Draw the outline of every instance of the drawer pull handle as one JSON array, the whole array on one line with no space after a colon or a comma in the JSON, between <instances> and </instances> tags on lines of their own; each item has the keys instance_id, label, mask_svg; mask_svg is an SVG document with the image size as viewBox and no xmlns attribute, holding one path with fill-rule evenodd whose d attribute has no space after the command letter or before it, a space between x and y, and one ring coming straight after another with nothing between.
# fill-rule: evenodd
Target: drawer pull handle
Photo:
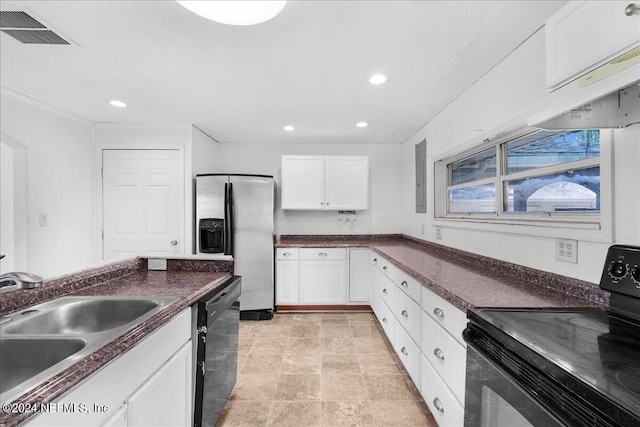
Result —
<instances>
[{"instance_id":1,"label":"drawer pull handle","mask_svg":"<svg viewBox=\"0 0 640 427\"><path fill-rule=\"evenodd\" d=\"M444 319L444 313L440 308L436 307L433 311L434 314L438 317L442 319Z\"/></svg>"},{"instance_id":2,"label":"drawer pull handle","mask_svg":"<svg viewBox=\"0 0 640 427\"><path fill-rule=\"evenodd\" d=\"M408 312L406 310L402 310L401 315L407 318L408 318Z\"/></svg>"},{"instance_id":3,"label":"drawer pull handle","mask_svg":"<svg viewBox=\"0 0 640 427\"><path fill-rule=\"evenodd\" d=\"M434 398L433 403L436 409L441 412L444 413L444 408L439 398L435 397L437 398Z\"/></svg>"},{"instance_id":4,"label":"drawer pull handle","mask_svg":"<svg viewBox=\"0 0 640 427\"><path fill-rule=\"evenodd\" d=\"M407 281L403 281L402 280L401 285L406 288L407 286L408 288L408 284Z\"/></svg>"},{"instance_id":5,"label":"drawer pull handle","mask_svg":"<svg viewBox=\"0 0 640 427\"><path fill-rule=\"evenodd\" d=\"M407 351L406 347L402 347L401 349L401 353L405 354L403 355L408 355L408 351Z\"/></svg>"},{"instance_id":6,"label":"drawer pull handle","mask_svg":"<svg viewBox=\"0 0 640 427\"><path fill-rule=\"evenodd\" d=\"M440 348L435 348L433 352L433 353L438 359L443 360L445 359L443 352Z\"/></svg>"},{"instance_id":7,"label":"drawer pull handle","mask_svg":"<svg viewBox=\"0 0 640 427\"><path fill-rule=\"evenodd\" d=\"M290 252L287 252L283 253L283 256L288 257L292 255Z\"/></svg>"},{"instance_id":8,"label":"drawer pull handle","mask_svg":"<svg viewBox=\"0 0 640 427\"><path fill-rule=\"evenodd\" d=\"M319 255L320 256L324 257L328 255L327 254L326 252L320 252Z\"/></svg>"},{"instance_id":9,"label":"drawer pull handle","mask_svg":"<svg viewBox=\"0 0 640 427\"><path fill-rule=\"evenodd\" d=\"M383 266L382 268L385 272L387 270L387 266Z\"/></svg>"},{"instance_id":10,"label":"drawer pull handle","mask_svg":"<svg viewBox=\"0 0 640 427\"><path fill-rule=\"evenodd\" d=\"M373 261L375 263L377 263L378 259L377 261L377 258L374 258Z\"/></svg>"},{"instance_id":11,"label":"drawer pull handle","mask_svg":"<svg viewBox=\"0 0 640 427\"><path fill-rule=\"evenodd\" d=\"M631 4L627 5L624 11L626 16L631 16L635 15L639 8L638 7L635 3L629 3Z\"/></svg>"},{"instance_id":12,"label":"drawer pull handle","mask_svg":"<svg viewBox=\"0 0 640 427\"><path fill-rule=\"evenodd\" d=\"M384 316L382 320L384 322L382 323L386 323L384 324L388 323L386 316L385 318Z\"/></svg>"},{"instance_id":13,"label":"drawer pull handle","mask_svg":"<svg viewBox=\"0 0 640 427\"><path fill-rule=\"evenodd\" d=\"M382 292L385 294L388 294L388 292L386 288L384 289L383 290Z\"/></svg>"}]
</instances>

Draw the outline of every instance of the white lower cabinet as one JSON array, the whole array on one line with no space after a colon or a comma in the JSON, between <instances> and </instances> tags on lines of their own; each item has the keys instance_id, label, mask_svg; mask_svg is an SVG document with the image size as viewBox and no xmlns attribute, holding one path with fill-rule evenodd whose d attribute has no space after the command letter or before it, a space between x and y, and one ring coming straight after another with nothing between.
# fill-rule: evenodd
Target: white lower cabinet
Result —
<instances>
[{"instance_id":1,"label":"white lower cabinet","mask_svg":"<svg viewBox=\"0 0 640 427\"><path fill-rule=\"evenodd\" d=\"M464 425L464 411L463 407L457 400L447 386L424 356L421 359L421 383L420 388L422 397L427 405L439 427L459 427Z\"/></svg>"},{"instance_id":2,"label":"white lower cabinet","mask_svg":"<svg viewBox=\"0 0 640 427\"><path fill-rule=\"evenodd\" d=\"M117 410L110 418L100 425L100 427L128 427L127 414L127 409L128 409L126 404L125 404Z\"/></svg>"},{"instance_id":3,"label":"white lower cabinet","mask_svg":"<svg viewBox=\"0 0 640 427\"><path fill-rule=\"evenodd\" d=\"M407 371L424 398L439 426L462 426L464 417L463 405L464 401L466 365L466 346L462 338L462 331L466 325L466 314L448 302L397 266L377 253L372 252L371 262L374 285L374 293L372 307L382 327Z\"/></svg>"},{"instance_id":4,"label":"white lower cabinet","mask_svg":"<svg viewBox=\"0 0 640 427\"><path fill-rule=\"evenodd\" d=\"M369 265L370 261L370 249L353 248L348 250L349 260L349 303L371 303L373 294L372 276L372 272Z\"/></svg>"},{"instance_id":5,"label":"white lower cabinet","mask_svg":"<svg viewBox=\"0 0 640 427\"><path fill-rule=\"evenodd\" d=\"M347 269L346 248L302 248L300 252L299 274L300 285L299 290L300 304L316 305L321 304L345 304L346 300L347 280Z\"/></svg>"},{"instance_id":6,"label":"white lower cabinet","mask_svg":"<svg viewBox=\"0 0 640 427\"><path fill-rule=\"evenodd\" d=\"M29 420L26 425L30 427L41 426L63 426L67 427L80 426L185 426L191 424L192 371L191 366L191 309L187 308L166 324L145 338L129 350L94 373L71 390L55 401L60 407L73 408L76 410L42 413Z\"/></svg>"},{"instance_id":7,"label":"white lower cabinet","mask_svg":"<svg viewBox=\"0 0 640 427\"><path fill-rule=\"evenodd\" d=\"M464 402L464 398L466 371L466 349L433 320L430 316L423 312L421 347L425 357L455 395L459 402Z\"/></svg>"},{"instance_id":8,"label":"white lower cabinet","mask_svg":"<svg viewBox=\"0 0 640 427\"><path fill-rule=\"evenodd\" d=\"M406 370L409 374L417 388L420 389L421 379L420 371L421 369L420 363L421 355L420 347L416 344L403 327L398 323L395 329L394 348L399 357L402 361Z\"/></svg>"},{"instance_id":9,"label":"white lower cabinet","mask_svg":"<svg viewBox=\"0 0 640 427\"><path fill-rule=\"evenodd\" d=\"M276 305L321 305L372 304L373 296L373 279L369 256L371 250L360 248L276 248Z\"/></svg>"},{"instance_id":10,"label":"white lower cabinet","mask_svg":"<svg viewBox=\"0 0 640 427\"><path fill-rule=\"evenodd\" d=\"M403 326L413 340L420 343L421 335L421 310L419 305L409 297L406 293L399 289L395 289L395 306L394 313L397 320L400 325Z\"/></svg>"},{"instance_id":11,"label":"white lower cabinet","mask_svg":"<svg viewBox=\"0 0 640 427\"><path fill-rule=\"evenodd\" d=\"M377 298L379 302L378 305L378 309L376 315L390 343L394 343L395 337L396 321L392 311L386 304L384 301L379 298Z\"/></svg>"},{"instance_id":12,"label":"white lower cabinet","mask_svg":"<svg viewBox=\"0 0 640 427\"><path fill-rule=\"evenodd\" d=\"M278 248L276 251L276 304L282 305L295 304L299 304L299 273L298 248Z\"/></svg>"},{"instance_id":13,"label":"white lower cabinet","mask_svg":"<svg viewBox=\"0 0 640 427\"><path fill-rule=\"evenodd\" d=\"M191 412L191 351L192 347L191 342L187 342L184 346L128 399L128 422L129 426L154 427L186 426L190 424Z\"/></svg>"}]
</instances>

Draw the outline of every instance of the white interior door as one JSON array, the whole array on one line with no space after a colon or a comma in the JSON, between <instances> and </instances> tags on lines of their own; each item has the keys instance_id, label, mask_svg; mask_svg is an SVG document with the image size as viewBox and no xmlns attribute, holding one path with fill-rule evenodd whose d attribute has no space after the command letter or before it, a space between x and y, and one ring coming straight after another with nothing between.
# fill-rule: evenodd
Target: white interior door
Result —
<instances>
[{"instance_id":1,"label":"white interior door","mask_svg":"<svg viewBox=\"0 0 640 427\"><path fill-rule=\"evenodd\" d=\"M103 150L103 206L104 260L137 256L184 254L184 194L182 153L178 150Z\"/></svg>"}]
</instances>

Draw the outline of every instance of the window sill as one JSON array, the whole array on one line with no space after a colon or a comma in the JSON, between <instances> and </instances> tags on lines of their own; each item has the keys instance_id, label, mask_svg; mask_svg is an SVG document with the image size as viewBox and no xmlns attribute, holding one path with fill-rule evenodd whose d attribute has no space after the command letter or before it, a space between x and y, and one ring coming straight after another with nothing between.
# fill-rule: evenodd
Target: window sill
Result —
<instances>
[{"instance_id":1,"label":"window sill","mask_svg":"<svg viewBox=\"0 0 640 427\"><path fill-rule=\"evenodd\" d=\"M534 218L530 217L525 219L521 218L516 219L505 217L484 217L434 217L432 224L436 227L451 228L495 232L506 234L510 234L556 238L568 238L585 241L612 243L611 231L604 229L599 218L583 219L577 223L575 218Z\"/></svg>"}]
</instances>

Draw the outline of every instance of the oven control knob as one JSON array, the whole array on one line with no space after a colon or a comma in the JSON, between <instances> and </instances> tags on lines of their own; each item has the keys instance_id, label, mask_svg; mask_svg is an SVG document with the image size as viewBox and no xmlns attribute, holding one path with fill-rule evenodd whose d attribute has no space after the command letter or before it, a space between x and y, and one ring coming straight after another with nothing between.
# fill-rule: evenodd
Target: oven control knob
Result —
<instances>
[{"instance_id":1,"label":"oven control knob","mask_svg":"<svg viewBox=\"0 0 640 427\"><path fill-rule=\"evenodd\" d=\"M613 261L609 267L609 274L611 277L615 279L620 279L627 275L628 270L627 265L621 261Z\"/></svg>"},{"instance_id":2,"label":"oven control knob","mask_svg":"<svg viewBox=\"0 0 640 427\"><path fill-rule=\"evenodd\" d=\"M640 284L640 266L636 265L632 270L631 272L631 276L634 281L639 284Z\"/></svg>"}]
</instances>

